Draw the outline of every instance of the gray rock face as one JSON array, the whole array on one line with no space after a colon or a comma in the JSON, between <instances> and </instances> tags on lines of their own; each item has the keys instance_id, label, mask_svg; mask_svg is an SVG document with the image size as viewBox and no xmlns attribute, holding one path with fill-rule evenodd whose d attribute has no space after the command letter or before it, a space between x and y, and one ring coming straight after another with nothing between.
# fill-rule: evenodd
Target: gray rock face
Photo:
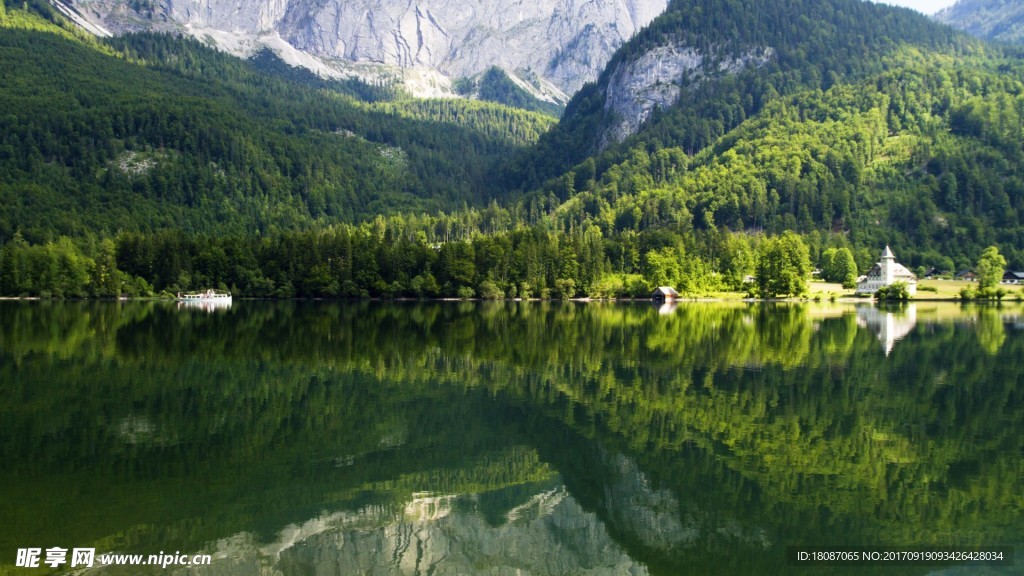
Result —
<instances>
[{"instance_id":1,"label":"gray rock face","mask_svg":"<svg viewBox=\"0 0 1024 576\"><path fill-rule=\"evenodd\" d=\"M632 60L621 62L612 73L605 89L605 111L614 120L602 137L602 147L614 142L620 142L637 131L655 108L668 107L676 103L682 91L712 77L734 74L749 66L762 66L774 56L774 50L770 48L753 49L738 57L726 57L703 53L682 43L674 43L655 47Z\"/></svg>"},{"instance_id":2,"label":"gray rock face","mask_svg":"<svg viewBox=\"0 0 1024 576\"><path fill-rule=\"evenodd\" d=\"M679 45L655 47L632 62L624 63L617 67L611 77L606 91L605 110L612 113L616 120L605 137L606 141L620 142L635 132L655 108L672 106L680 96L683 74L698 69L703 63L704 57L697 50Z\"/></svg>"},{"instance_id":3,"label":"gray rock face","mask_svg":"<svg viewBox=\"0 0 1024 576\"><path fill-rule=\"evenodd\" d=\"M1018 0L960 0L956 4L937 13L933 18L978 37L989 40L1016 43L1024 43L1024 4Z\"/></svg>"},{"instance_id":4,"label":"gray rock face","mask_svg":"<svg viewBox=\"0 0 1024 576\"><path fill-rule=\"evenodd\" d=\"M664 10L668 0L480 0L155 0L134 12L118 0L68 0L80 11L111 30L178 29L209 40L234 53L244 53L268 44L260 38L279 38L298 51L313 55L325 62L338 61L403 68L437 70L450 78L469 77L496 65L508 70L532 70L568 95L595 79L618 47Z\"/></svg>"}]
</instances>

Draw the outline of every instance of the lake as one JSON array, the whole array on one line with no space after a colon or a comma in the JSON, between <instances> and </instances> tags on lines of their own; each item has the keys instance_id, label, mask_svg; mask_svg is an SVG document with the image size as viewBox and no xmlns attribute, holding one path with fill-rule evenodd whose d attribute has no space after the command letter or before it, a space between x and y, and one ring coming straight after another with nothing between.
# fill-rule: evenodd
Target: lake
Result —
<instances>
[{"instance_id":1,"label":"lake","mask_svg":"<svg viewBox=\"0 0 1024 576\"><path fill-rule=\"evenodd\" d=\"M799 565L793 547L840 547L887 552L934 547L981 550L1024 543L1024 307L976 307L920 302L893 308L842 304L648 303L505 303L236 302L228 308L205 311L163 302L30 302L0 301L0 448L0 575L64 573L241 575L458 574L512 575L877 573L883 566ZM101 554L207 556L200 566L99 567ZM910 562L886 568L898 574L955 573L964 568ZM94 568L71 565L75 548L95 551ZM1017 565L985 567L981 573L1022 573ZM31 549L40 549L39 568L26 568Z\"/></svg>"}]
</instances>

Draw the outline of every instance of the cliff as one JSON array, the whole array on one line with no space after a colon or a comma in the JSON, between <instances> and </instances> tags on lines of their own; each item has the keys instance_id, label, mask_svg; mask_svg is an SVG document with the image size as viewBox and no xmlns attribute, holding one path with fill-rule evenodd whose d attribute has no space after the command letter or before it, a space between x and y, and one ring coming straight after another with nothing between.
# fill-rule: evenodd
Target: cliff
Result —
<instances>
[{"instance_id":1,"label":"cliff","mask_svg":"<svg viewBox=\"0 0 1024 576\"><path fill-rule=\"evenodd\" d=\"M92 22L118 33L141 30L181 31L207 41L237 55L246 56L268 46L289 63L306 66L323 74L342 76L420 78L418 92L428 95L451 94L450 80L478 75L494 65L522 78L539 74L541 81L528 82L543 99L565 100L586 82L595 80L616 49L665 9L667 0L560 0L556 2L480 0L468 3L448 0L403 1L399 0L138 0L127 3L111 0L66 0ZM558 90L544 88L549 83Z\"/></svg>"}]
</instances>

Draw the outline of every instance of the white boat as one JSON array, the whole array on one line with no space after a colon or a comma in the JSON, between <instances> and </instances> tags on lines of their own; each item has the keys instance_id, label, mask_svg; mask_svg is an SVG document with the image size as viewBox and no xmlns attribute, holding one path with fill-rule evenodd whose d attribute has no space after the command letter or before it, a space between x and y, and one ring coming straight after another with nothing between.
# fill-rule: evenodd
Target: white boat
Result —
<instances>
[{"instance_id":1,"label":"white boat","mask_svg":"<svg viewBox=\"0 0 1024 576\"><path fill-rule=\"evenodd\" d=\"M217 291L211 289L203 292L193 293L178 293L176 298L180 301L189 302L231 302L232 296L230 292Z\"/></svg>"},{"instance_id":2,"label":"white boat","mask_svg":"<svg viewBox=\"0 0 1024 576\"><path fill-rule=\"evenodd\" d=\"M232 304L232 295L228 292L220 292L212 290L208 290L204 292L194 293L177 293L178 309L196 309L211 313L218 310L230 309Z\"/></svg>"}]
</instances>

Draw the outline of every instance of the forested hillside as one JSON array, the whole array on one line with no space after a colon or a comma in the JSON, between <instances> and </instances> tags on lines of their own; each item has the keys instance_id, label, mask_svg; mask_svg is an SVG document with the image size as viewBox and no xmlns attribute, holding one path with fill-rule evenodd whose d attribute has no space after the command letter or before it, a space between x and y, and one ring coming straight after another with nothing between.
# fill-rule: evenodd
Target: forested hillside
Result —
<instances>
[{"instance_id":1,"label":"forested hillside","mask_svg":"<svg viewBox=\"0 0 1024 576\"><path fill-rule=\"evenodd\" d=\"M546 188L567 198L559 211L575 223L594 221L611 230L683 223L683 229L780 233L786 229L866 248L889 244L900 247L901 257L914 264L950 271L955 267L969 267L982 247L998 243L1018 266L1024 263L1024 176L1024 62L938 62L915 58L913 63L856 84L837 85L826 91L811 91L778 100L692 158L679 147L632 148L622 161L599 167L590 159ZM872 262L866 255L858 260L862 268Z\"/></svg>"},{"instance_id":2,"label":"forested hillside","mask_svg":"<svg viewBox=\"0 0 1024 576\"><path fill-rule=\"evenodd\" d=\"M565 227L593 222L606 231L663 229L688 239L724 229L751 235L796 230L813 246L835 244L852 246L863 272L882 245L890 242L913 267L968 268L986 245L997 244L1010 255L1011 266L1024 266L1021 210L1024 206L1024 68L1019 50L984 45L911 11L856 1L769 0L755 4L676 0L668 11L618 52L598 83L585 87L569 105L559 125L509 167L507 182L524 182L523 190L541 189L533 197L556 202ZM615 83L630 66L670 45L674 58L691 57L703 65L680 76L645 79L661 89L674 82L681 87L675 105L655 108L636 133L618 145L608 139L608 129L617 123ZM754 52L769 55L743 68L735 59Z\"/></svg>"},{"instance_id":3,"label":"forested hillside","mask_svg":"<svg viewBox=\"0 0 1024 576\"><path fill-rule=\"evenodd\" d=\"M402 100L387 86L342 85L295 73L264 59L252 64L216 53L194 42L159 36L135 36L102 44L67 33L7 30L0 37L0 295L101 296L222 287L250 296L613 296L649 294L650 287L669 283L692 295L727 289L747 291L759 257L785 245L801 255L800 271L822 265L830 249L848 248L863 274L888 243L909 268L950 272L971 267L986 246L997 245L1012 269L1024 268L1024 66L1020 53L983 44L907 11L853 0L767 0L752 7L729 1L680 0L616 56L602 80L581 90L555 129L548 117L485 103ZM682 83L677 104L655 109L634 135L617 144L603 137L616 118L605 93L628 64L668 42L700 65L681 78L649 81ZM37 16L8 7L3 20L51 26Z\"/></svg>"},{"instance_id":4,"label":"forested hillside","mask_svg":"<svg viewBox=\"0 0 1024 576\"><path fill-rule=\"evenodd\" d=\"M562 103L540 100L523 87L516 84L503 69L494 66L474 78L467 78L461 79L454 84L456 89L462 96L473 96L480 100L502 104L522 109L544 113L556 117L560 116L563 109ZM539 80L534 79L535 83L539 84Z\"/></svg>"},{"instance_id":5,"label":"forested hillside","mask_svg":"<svg viewBox=\"0 0 1024 576\"><path fill-rule=\"evenodd\" d=\"M532 144L553 120L498 105L453 100L364 102L333 88L291 82L188 40L166 36L130 36L98 46L55 33L57 29L35 14L7 8L4 22L29 22L45 31L8 28L0 36L0 206L0 238L7 240L18 230L32 242L64 235L112 235L122 230L147 231L174 228L188 232L254 234L307 227L317 222L357 221L381 212L454 210L466 204L484 205L490 198L490 180L498 162L520 147Z\"/></svg>"},{"instance_id":6,"label":"forested hillside","mask_svg":"<svg viewBox=\"0 0 1024 576\"><path fill-rule=\"evenodd\" d=\"M673 45L691 50L704 60L701 68L680 77L655 77L658 82L679 84L683 90L674 105L663 107L620 150L639 145L650 147L680 147L689 154L696 153L779 97L809 90L824 90L841 83L857 81L903 64L895 55L910 46L925 52L960 56L983 51L981 44L910 10L855 0L760 0L754 4L737 0L673 0L665 12L617 52L596 84L585 86L571 101L559 126L543 139L537 151L527 155L518 169L527 179L527 188L537 186L537 178L548 177L600 151L604 133L615 118L609 87L617 70L660 48ZM762 64L731 68L733 62L761 50L770 54Z\"/></svg>"}]
</instances>

